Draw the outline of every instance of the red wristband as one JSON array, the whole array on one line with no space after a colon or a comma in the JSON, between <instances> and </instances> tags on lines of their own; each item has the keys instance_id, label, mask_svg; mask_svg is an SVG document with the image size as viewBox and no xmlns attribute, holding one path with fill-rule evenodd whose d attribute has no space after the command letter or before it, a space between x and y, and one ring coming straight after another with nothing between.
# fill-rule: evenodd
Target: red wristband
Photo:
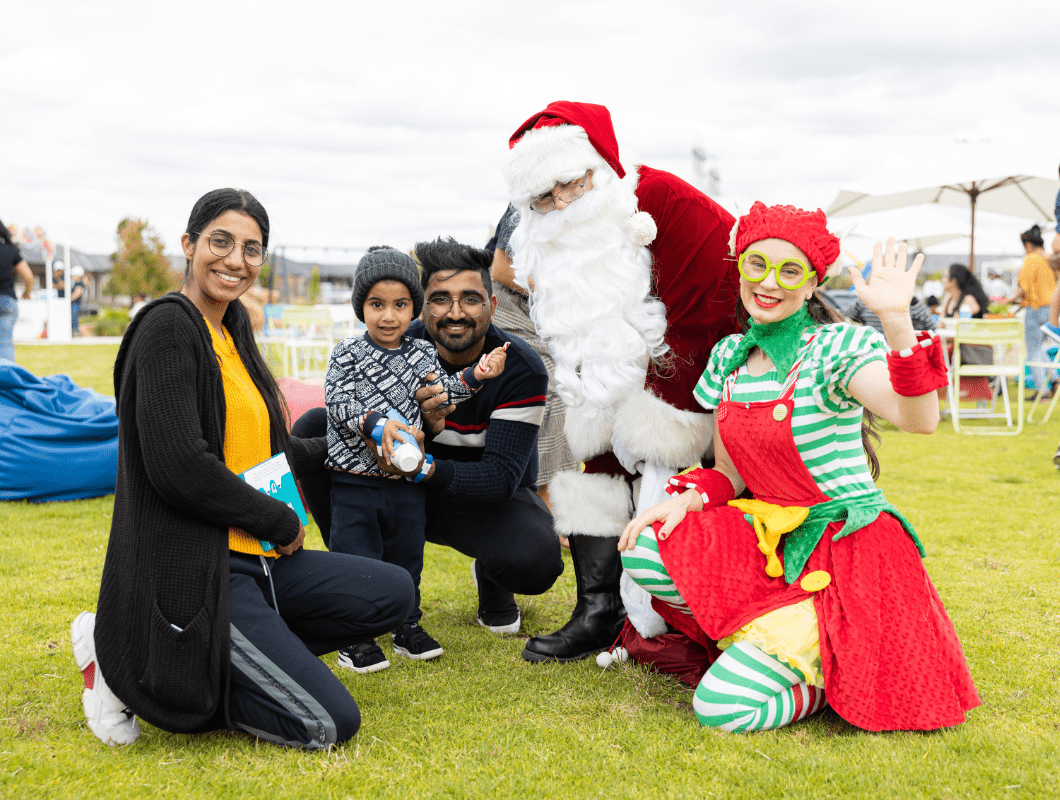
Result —
<instances>
[{"instance_id":1,"label":"red wristband","mask_svg":"<svg viewBox=\"0 0 1060 800\"><path fill-rule=\"evenodd\" d=\"M703 499L705 509L721 506L726 504L731 500L735 499L735 492L731 482L724 474L715 469L698 469L669 478L666 491L671 495L680 493L688 489L692 489L698 492Z\"/></svg>"},{"instance_id":2,"label":"red wristband","mask_svg":"<svg viewBox=\"0 0 1060 800\"><path fill-rule=\"evenodd\" d=\"M901 396L910 397L922 396L948 385L948 374L943 356L941 339L932 332L921 331L917 333L917 343L910 349L888 353L887 360L890 379L894 391Z\"/></svg>"}]
</instances>

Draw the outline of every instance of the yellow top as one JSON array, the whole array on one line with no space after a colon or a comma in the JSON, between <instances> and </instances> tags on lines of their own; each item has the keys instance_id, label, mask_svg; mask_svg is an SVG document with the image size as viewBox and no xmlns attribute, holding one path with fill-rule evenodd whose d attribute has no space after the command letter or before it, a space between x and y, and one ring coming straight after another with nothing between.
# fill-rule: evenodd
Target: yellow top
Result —
<instances>
[{"instance_id":1,"label":"yellow top","mask_svg":"<svg viewBox=\"0 0 1060 800\"><path fill-rule=\"evenodd\" d=\"M236 350L233 340L226 330L220 335L207 323L221 370L226 408L225 420L224 457L227 467L235 473L239 474L271 457L270 424L266 405ZM258 540L237 527L229 527L229 548L234 551L254 555L279 556L276 550L265 551Z\"/></svg>"},{"instance_id":2,"label":"yellow top","mask_svg":"<svg viewBox=\"0 0 1060 800\"><path fill-rule=\"evenodd\" d=\"M1022 306L1036 308L1049 305L1056 286L1056 279L1045 257L1037 253L1028 253L1025 257L1018 278L1018 284L1024 291Z\"/></svg>"}]
</instances>

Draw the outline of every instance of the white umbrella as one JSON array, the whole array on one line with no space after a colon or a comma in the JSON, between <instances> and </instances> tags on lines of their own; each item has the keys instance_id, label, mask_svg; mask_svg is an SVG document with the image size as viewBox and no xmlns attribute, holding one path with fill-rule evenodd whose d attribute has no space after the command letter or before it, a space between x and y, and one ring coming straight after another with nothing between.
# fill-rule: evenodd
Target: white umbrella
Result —
<instances>
[{"instance_id":1,"label":"white umbrella","mask_svg":"<svg viewBox=\"0 0 1060 800\"><path fill-rule=\"evenodd\" d=\"M1033 220L1052 220L1053 202L1060 187L1060 181L1026 175L1010 176L944 184L918 189L879 195L842 190L826 212L829 217L870 213L908 206L934 203L971 208L971 240L969 269L974 270L975 209Z\"/></svg>"}]
</instances>

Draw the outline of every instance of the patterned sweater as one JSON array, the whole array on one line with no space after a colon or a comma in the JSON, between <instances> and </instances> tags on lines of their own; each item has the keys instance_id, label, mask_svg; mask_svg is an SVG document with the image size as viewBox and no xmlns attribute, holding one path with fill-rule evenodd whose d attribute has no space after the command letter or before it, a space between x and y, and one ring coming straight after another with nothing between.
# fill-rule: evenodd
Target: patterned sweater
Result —
<instances>
[{"instance_id":1,"label":"patterned sweater","mask_svg":"<svg viewBox=\"0 0 1060 800\"><path fill-rule=\"evenodd\" d=\"M412 427L422 427L420 411L415 394L425 376L431 371L438 375L453 404L470 398L483 384L474 377L472 366L450 376L441 368L436 349L428 342L403 336L401 345L393 350L380 347L366 333L359 337L351 337L339 343L333 350L325 383L325 399L328 421L327 435L328 445L327 468L343 471L394 479L403 477L389 474L379 469L375 457L362 436L370 436L378 420L392 409L401 413Z\"/></svg>"}]
</instances>

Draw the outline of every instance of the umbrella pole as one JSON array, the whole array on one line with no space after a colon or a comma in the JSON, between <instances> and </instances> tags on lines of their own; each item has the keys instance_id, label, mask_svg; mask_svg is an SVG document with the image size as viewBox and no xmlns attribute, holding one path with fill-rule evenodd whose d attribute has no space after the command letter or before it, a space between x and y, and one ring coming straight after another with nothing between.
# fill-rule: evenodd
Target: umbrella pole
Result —
<instances>
[{"instance_id":1,"label":"umbrella pole","mask_svg":"<svg viewBox=\"0 0 1060 800\"><path fill-rule=\"evenodd\" d=\"M975 273L974 248L975 222L975 214L977 198L979 191L973 183L973 189L969 192L971 204L971 226L970 247L969 270L974 276Z\"/></svg>"}]
</instances>

